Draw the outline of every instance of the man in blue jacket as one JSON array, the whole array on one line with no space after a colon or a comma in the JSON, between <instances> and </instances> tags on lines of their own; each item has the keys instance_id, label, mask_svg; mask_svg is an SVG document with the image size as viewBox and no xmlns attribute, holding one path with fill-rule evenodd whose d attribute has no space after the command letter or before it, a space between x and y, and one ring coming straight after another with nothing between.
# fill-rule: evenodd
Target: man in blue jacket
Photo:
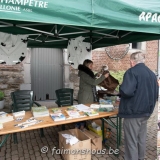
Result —
<instances>
[{"instance_id":1,"label":"man in blue jacket","mask_svg":"<svg viewBox=\"0 0 160 160\"><path fill-rule=\"evenodd\" d=\"M146 145L147 125L147 121L152 113L154 109L158 94L158 85L156 75L144 64L145 60L145 54L144 54L140 52L135 52L130 56L130 60L131 68L127 70L124 76L122 85L120 87L121 101L120 101L118 117L124 118L123 126L124 130L125 146L125 160L144 160L145 156Z\"/></svg>"}]
</instances>

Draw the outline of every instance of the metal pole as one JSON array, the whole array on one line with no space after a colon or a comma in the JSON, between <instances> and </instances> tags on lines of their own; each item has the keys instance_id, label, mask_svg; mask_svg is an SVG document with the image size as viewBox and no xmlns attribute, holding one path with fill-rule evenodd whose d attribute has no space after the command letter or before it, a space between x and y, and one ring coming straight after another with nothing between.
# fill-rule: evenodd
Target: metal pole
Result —
<instances>
[{"instance_id":1,"label":"metal pole","mask_svg":"<svg viewBox=\"0 0 160 160\"><path fill-rule=\"evenodd\" d=\"M157 66L157 76L159 80L160 78L160 40L158 40L158 49L157 62L158 63ZM157 101L158 108L158 112L159 112L160 104L160 90L159 88L158 97L158 103ZM158 158L159 154L157 151L157 156ZM158 141L159 141L158 137L157 140ZM157 149L158 151L158 147L157 145ZM159 130L157 133L158 135ZM159 123L159 118L158 121ZM158 82L158 84L159 84L159 83ZM160 87L160 86L159 85L159 87ZM159 117L159 116L158 115L158 117ZM158 113L158 114L159 114L159 113Z\"/></svg>"},{"instance_id":2,"label":"metal pole","mask_svg":"<svg viewBox=\"0 0 160 160\"><path fill-rule=\"evenodd\" d=\"M157 67L157 78L160 79L160 40L158 40L158 54L157 57L158 55L157 59L158 61L157 64L158 62ZM159 96L160 94L160 88L159 90Z\"/></svg>"}]
</instances>

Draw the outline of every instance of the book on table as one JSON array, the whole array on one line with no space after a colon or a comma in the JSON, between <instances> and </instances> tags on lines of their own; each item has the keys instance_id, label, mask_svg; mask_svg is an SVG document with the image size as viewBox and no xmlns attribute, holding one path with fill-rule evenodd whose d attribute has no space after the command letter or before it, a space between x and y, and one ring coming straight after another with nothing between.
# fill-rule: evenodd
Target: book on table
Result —
<instances>
[{"instance_id":1,"label":"book on table","mask_svg":"<svg viewBox=\"0 0 160 160\"><path fill-rule=\"evenodd\" d=\"M75 110L66 110L66 111L70 118L71 117L76 118L76 117L80 117L81 116L79 112Z\"/></svg>"},{"instance_id":2,"label":"book on table","mask_svg":"<svg viewBox=\"0 0 160 160\"><path fill-rule=\"evenodd\" d=\"M3 111L0 112L0 117L6 117L7 115L7 113Z\"/></svg>"},{"instance_id":3,"label":"book on table","mask_svg":"<svg viewBox=\"0 0 160 160\"><path fill-rule=\"evenodd\" d=\"M83 111L86 115L91 116L95 116L100 114L95 110L90 108L88 109L87 109Z\"/></svg>"},{"instance_id":4,"label":"book on table","mask_svg":"<svg viewBox=\"0 0 160 160\"><path fill-rule=\"evenodd\" d=\"M114 108L113 104L98 104L100 105L96 104L91 104L90 107L91 108L98 112L110 112L114 110Z\"/></svg>"},{"instance_id":5,"label":"book on table","mask_svg":"<svg viewBox=\"0 0 160 160\"><path fill-rule=\"evenodd\" d=\"M8 115L6 112L2 111L0 113L0 123L4 123L9 122L14 120L13 116Z\"/></svg>"},{"instance_id":6,"label":"book on table","mask_svg":"<svg viewBox=\"0 0 160 160\"><path fill-rule=\"evenodd\" d=\"M78 111L76 107L74 106L69 106L69 108L68 106L66 110L69 111Z\"/></svg>"},{"instance_id":7,"label":"book on table","mask_svg":"<svg viewBox=\"0 0 160 160\"><path fill-rule=\"evenodd\" d=\"M15 118L20 117L24 117L25 115L25 111L17 111L19 112L14 112L13 115Z\"/></svg>"},{"instance_id":8,"label":"book on table","mask_svg":"<svg viewBox=\"0 0 160 160\"><path fill-rule=\"evenodd\" d=\"M32 112L34 117L42 117L49 116L49 110L45 107L47 106L41 106L39 107L32 107Z\"/></svg>"},{"instance_id":9,"label":"book on table","mask_svg":"<svg viewBox=\"0 0 160 160\"><path fill-rule=\"evenodd\" d=\"M84 113L80 111L74 106L70 106L69 108L68 106L66 110L65 110L67 113L70 119L71 118L79 118L87 116L85 115L84 114Z\"/></svg>"},{"instance_id":10,"label":"book on table","mask_svg":"<svg viewBox=\"0 0 160 160\"><path fill-rule=\"evenodd\" d=\"M53 113L61 113L63 111L59 108L52 108L51 111L52 109Z\"/></svg>"},{"instance_id":11,"label":"book on table","mask_svg":"<svg viewBox=\"0 0 160 160\"><path fill-rule=\"evenodd\" d=\"M51 118L55 121L59 121L64 120L67 118L61 113L57 113L53 114L50 114Z\"/></svg>"},{"instance_id":12,"label":"book on table","mask_svg":"<svg viewBox=\"0 0 160 160\"><path fill-rule=\"evenodd\" d=\"M4 123L9 122L14 120L13 116L9 116L9 115L5 117L0 117L0 123Z\"/></svg>"}]
</instances>

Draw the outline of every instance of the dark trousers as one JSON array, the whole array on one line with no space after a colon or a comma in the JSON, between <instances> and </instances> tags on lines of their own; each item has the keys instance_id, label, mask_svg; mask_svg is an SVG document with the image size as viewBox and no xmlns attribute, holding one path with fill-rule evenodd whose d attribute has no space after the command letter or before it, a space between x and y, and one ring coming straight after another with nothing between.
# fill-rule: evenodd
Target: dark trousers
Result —
<instances>
[{"instance_id":1,"label":"dark trousers","mask_svg":"<svg viewBox=\"0 0 160 160\"><path fill-rule=\"evenodd\" d=\"M143 160L145 157L146 145L147 127L147 120L150 118L148 117L145 117L141 118L124 118L123 126L124 128L124 136L125 154L125 160Z\"/></svg>"}]
</instances>

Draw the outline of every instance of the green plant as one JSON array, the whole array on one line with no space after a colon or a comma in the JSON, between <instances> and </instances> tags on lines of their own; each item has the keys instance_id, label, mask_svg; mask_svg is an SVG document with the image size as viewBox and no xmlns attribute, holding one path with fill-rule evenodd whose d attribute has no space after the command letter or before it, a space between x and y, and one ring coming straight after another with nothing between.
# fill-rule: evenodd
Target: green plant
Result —
<instances>
[{"instance_id":1,"label":"green plant","mask_svg":"<svg viewBox=\"0 0 160 160\"><path fill-rule=\"evenodd\" d=\"M0 101L4 100L4 96L5 96L3 91L0 91Z\"/></svg>"}]
</instances>

